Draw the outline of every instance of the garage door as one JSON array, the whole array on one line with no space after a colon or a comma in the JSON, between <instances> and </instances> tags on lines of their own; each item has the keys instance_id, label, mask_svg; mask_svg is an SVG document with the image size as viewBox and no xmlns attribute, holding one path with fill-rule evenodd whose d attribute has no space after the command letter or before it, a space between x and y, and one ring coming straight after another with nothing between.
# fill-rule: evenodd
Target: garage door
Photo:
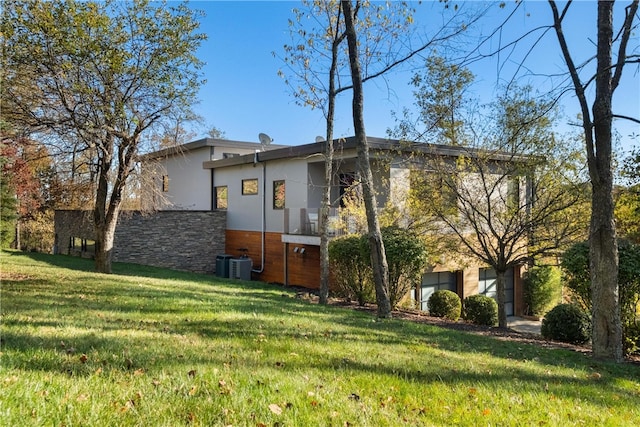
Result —
<instances>
[{"instance_id":1,"label":"garage door","mask_svg":"<svg viewBox=\"0 0 640 427\"><path fill-rule=\"evenodd\" d=\"M429 298L435 291L443 289L450 290L454 292L457 292L456 272L437 272L435 273L427 273L423 275L420 291L419 305L421 310L428 311L427 303Z\"/></svg>"},{"instance_id":2,"label":"garage door","mask_svg":"<svg viewBox=\"0 0 640 427\"><path fill-rule=\"evenodd\" d=\"M479 269L479 287L478 291L479 293L493 298L497 300L497 275L494 269L490 268L491 269ZM513 269L509 268L505 274L505 312L508 317L514 315L514 278Z\"/></svg>"}]
</instances>

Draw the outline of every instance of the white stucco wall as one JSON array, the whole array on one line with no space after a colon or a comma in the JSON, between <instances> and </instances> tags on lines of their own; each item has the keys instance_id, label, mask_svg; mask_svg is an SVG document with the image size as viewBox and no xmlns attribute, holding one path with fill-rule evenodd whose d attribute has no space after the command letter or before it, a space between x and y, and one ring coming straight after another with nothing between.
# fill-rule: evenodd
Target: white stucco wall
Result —
<instances>
[{"instance_id":1,"label":"white stucco wall","mask_svg":"<svg viewBox=\"0 0 640 427\"><path fill-rule=\"evenodd\" d=\"M210 172L202 167L202 162L210 159L211 147L202 147L202 148L164 159L164 168L169 179L168 186L168 191L164 195L171 209L196 210L211 210Z\"/></svg>"},{"instance_id":2,"label":"white stucco wall","mask_svg":"<svg viewBox=\"0 0 640 427\"><path fill-rule=\"evenodd\" d=\"M273 181L285 180L285 208L297 209L307 207L307 186L308 180L306 159L287 159L287 160L275 161L214 169L214 187L226 186L228 190L228 219L227 228L235 230L261 231L262 221L263 203L266 222L266 231L273 232L284 232L284 209L273 209ZM246 179L258 179L258 195L242 195L242 181Z\"/></svg>"}]
</instances>

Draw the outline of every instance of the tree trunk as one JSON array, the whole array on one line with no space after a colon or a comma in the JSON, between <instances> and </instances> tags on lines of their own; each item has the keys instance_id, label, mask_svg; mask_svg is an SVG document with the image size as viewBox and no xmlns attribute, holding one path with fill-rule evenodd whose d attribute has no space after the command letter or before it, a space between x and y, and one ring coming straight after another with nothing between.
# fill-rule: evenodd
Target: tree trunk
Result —
<instances>
[{"instance_id":1,"label":"tree trunk","mask_svg":"<svg viewBox=\"0 0 640 427\"><path fill-rule=\"evenodd\" d=\"M507 317L505 309L505 302L506 298L505 293L505 277L506 271L502 269L496 269L496 292L498 308L498 326L501 328L507 328Z\"/></svg>"},{"instance_id":2,"label":"tree trunk","mask_svg":"<svg viewBox=\"0 0 640 427\"><path fill-rule=\"evenodd\" d=\"M113 147L113 139L111 138L104 141L104 146L108 148L104 153L99 162L98 169L98 179L94 211L95 249L95 268L97 272L110 274L112 271L112 253L113 249L116 225L121 204L121 194L122 186L126 179L118 179L112 184L111 195L109 199L109 172L111 168L111 151ZM120 168L127 168L124 158L120 158Z\"/></svg>"},{"instance_id":3,"label":"tree trunk","mask_svg":"<svg viewBox=\"0 0 640 427\"><path fill-rule=\"evenodd\" d=\"M618 297L618 259L614 217L612 157L612 76L611 69L613 26L613 2L601 1L598 4L598 28L596 94L592 110L595 139L595 155L590 158L589 164L592 186L592 211L590 231L590 261L592 288L592 324L593 328L592 347L594 358L622 361L622 330Z\"/></svg>"},{"instance_id":4,"label":"tree trunk","mask_svg":"<svg viewBox=\"0 0 640 427\"><path fill-rule=\"evenodd\" d=\"M114 242L116 224L117 220L113 220L95 225L96 240L95 245L95 268L97 272L110 274L112 271L112 254Z\"/></svg>"},{"instance_id":5,"label":"tree trunk","mask_svg":"<svg viewBox=\"0 0 640 427\"><path fill-rule=\"evenodd\" d=\"M549 0L554 17L554 26L581 108L589 173L592 186L592 208L590 228L590 265L592 300L592 348L594 358L622 361L622 330L618 297L618 259L613 207L612 136L612 97L625 61L626 46L638 5L637 0L632 3L621 32L620 49L615 67L616 73L616 84L612 78L613 10L614 3L610 1L598 1L597 36L597 67L595 79L596 96L590 113L585 93L585 86L581 83L577 69L570 54L562 29L562 19L554 0Z\"/></svg>"},{"instance_id":6,"label":"tree trunk","mask_svg":"<svg viewBox=\"0 0 640 427\"><path fill-rule=\"evenodd\" d=\"M331 192L333 176L333 157L334 153L333 138L336 92L335 90L339 48L342 38L335 34L332 46L332 61L329 73L329 84L327 105L326 122L325 163L325 187L321 204L320 221L320 247L321 279L319 296L320 304L327 304L328 300L330 279L329 246L329 237L328 233L329 223L329 211L331 207Z\"/></svg>"},{"instance_id":7,"label":"tree trunk","mask_svg":"<svg viewBox=\"0 0 640 427\"><path fill-rule=\"evenodd\" d=\"M391 308L389 296L388 275L388 266L377 214L377 206L373 184L373 178L369 160L369 150L364 123L363 110L364 102L362 78L358 53L358 41L354 22L355 18L350 1L342 1L345 18L345 25L349 51L349 56L353 89L353 118L358 158L358 169L363 190L363 194L368 226L368 236L371 252L371 260L375 285L378 317L384 318L391 317Z\"/></svg>"}]
</instances>

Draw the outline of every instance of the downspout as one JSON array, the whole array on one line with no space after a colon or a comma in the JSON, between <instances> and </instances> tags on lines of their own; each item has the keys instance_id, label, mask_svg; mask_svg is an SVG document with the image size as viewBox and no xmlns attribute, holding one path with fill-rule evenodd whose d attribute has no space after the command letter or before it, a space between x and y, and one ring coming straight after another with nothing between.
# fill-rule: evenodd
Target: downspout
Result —
<instances>
[{"instance_id":1,"label":"downspout","mask_svg":"<svg viewBox=\"0 0 640 427\"><path fill-rule=\"evenodd\" d=\"M261 227L261 265L259 269L253 269L252 272L259 274L264 271L265 258L265 254L266 214L265 204L266 200L266 166L264 162L260 162L258 156L259 152L257 150L254 154L254 167L259 161L262 165L262 180L263 186L262 186Z\"/></svg>"}]
</instances>

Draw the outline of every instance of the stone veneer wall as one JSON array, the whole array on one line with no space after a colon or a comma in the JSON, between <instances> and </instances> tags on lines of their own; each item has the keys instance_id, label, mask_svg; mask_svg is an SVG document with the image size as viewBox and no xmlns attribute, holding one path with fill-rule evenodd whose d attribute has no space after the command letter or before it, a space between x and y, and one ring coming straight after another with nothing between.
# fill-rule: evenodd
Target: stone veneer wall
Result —
<instances>
[{"instance_id":1,"label":"stone veneer wall","mask_svg":"<svg viewBox=\"0 0 640 427\"><path fill-rule=\"evenodd\" d=\"M225 252L226 211L219 211L161 211L150 214L129 211L121 213L116 230L112 261L134 263L197 272L214 273L216 256ZM94 240L92 212L86 211L55 211L56 253L69 254L69 242L71 237Z\"/></svg>"}]
</instances>

